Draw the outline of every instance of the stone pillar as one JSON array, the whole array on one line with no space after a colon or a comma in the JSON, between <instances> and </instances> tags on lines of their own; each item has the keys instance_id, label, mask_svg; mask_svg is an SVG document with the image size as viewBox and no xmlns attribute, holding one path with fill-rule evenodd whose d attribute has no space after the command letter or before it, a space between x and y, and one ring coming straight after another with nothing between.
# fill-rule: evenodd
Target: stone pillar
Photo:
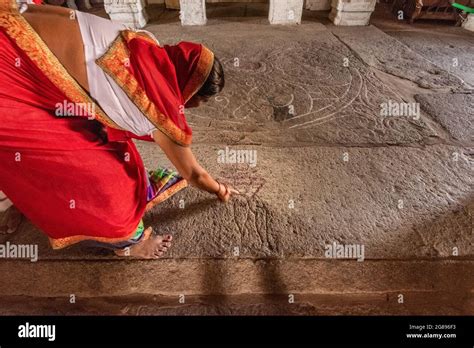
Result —
<instances>
[{"instance_id":1,"label":"stone pillar","mask_svg":"<svg viewBox=\"0 0 474 348\"><path fill-rule=\"evenodd\" d=\"M303 10L304 0L270 0L269 15L269 20L270 24L300 24Z\"/></svg>"},{"instance_id":2,"label":"stone pillar","mask_svg":"<svg viewBox=\"0 0 474 348\"><path fill-rule=\"evenodd\" d=\"M474 14L470 13L472 14L468 14L467 18L463 23L462 27L467 30L472 31L474 32Z\"/></svg>"},{"instance_id":3,"label":"stone pillar","mask_svg":"<svg viewBox=\"0 0 474 348\"><path fill-rule=\"evenodd\" d=\"M368 25L370 20L371 15L375 8L376 0L332 0L331 5L332 9L329 15L329 19L336 25L347 26L361 26Z\"/></svg>"},{"instance_id":4,"label":"stone pillar","mask_svg":"<svg viewBox=\"0 0 474 348\"><path fill-rule=\"evenodd\" d=\"M206 7L205 0L180 0L180 17L182 25L205 25L207 22L206 11Z\"/></svg>"},{"instance_id":5,"label":"stone pillar","mask_svg":"<svg viewBox=\"0 0 474 348\"><path fill-rule=\"evenodd\" d=\"M141 28L145 26L148 21L148 16L145 9L145 0L104 0L104 4L105 10L109 16L111 20L118 22L123 23L133 28Z\"/></svg>"},{"instance_id":6,"label":"stone pillar","mask_svg":"<svg viewBox=\"0 0 474 348\"><path fill-rule=\"evenodd\" d=\"M330 10L331 8L331 1L329 0L306 0L305 7L305 9L313 11L319 11Z\"/></svg>"}]
</instances>

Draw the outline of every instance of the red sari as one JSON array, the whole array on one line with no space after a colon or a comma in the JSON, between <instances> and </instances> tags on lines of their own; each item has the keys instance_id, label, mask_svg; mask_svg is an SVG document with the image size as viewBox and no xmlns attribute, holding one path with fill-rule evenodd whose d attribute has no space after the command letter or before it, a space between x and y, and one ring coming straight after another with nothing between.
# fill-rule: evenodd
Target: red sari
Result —
<instances>
[{"instance_id":1,"label":"red sari","mask_svg":"<svg viewBox=\"0 0 474 348\"><path fill-rule=\"evenodd\" d=\"M169 191L147 203L147 179L142 160L131 138L136 136L120 129L100 108L67 72L9 0L0 0L0 164L0 187L22 213L49 236L53 248L61 248L85 240L114 243L130 239L134 234L146 210L170 196L173 192ZM157 128L181 145L190 145L191 131L182 112L182 105L200 88L206 79L213 62L213 55L202 45L183 43L176 46L160 47L144 34L125 31L98 63L117 81L143 113ZM84 117L55 117L56 103L64 103L94 103L94 121ZM106 126L109 134L107 142L97 134L102 125ZM181 187L174 187L175 192L187 184L183 181ZM117 57L127 62L118 64Z\"/></svg>"}]
</instances>

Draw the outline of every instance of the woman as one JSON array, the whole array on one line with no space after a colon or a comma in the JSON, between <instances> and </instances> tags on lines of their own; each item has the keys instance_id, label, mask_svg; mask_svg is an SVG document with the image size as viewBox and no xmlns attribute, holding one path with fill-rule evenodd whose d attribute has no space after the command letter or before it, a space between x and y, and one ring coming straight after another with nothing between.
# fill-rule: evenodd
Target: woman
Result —
<instances>
[{"instance_id":1,"label":"woman","mask_svg":"<svg viewBox=\"0 0 474 348\"><path fill-rule=\"evenodd\" d=\"M0 0L0 80L0 163L0 188L19 210L48 235L53 248L62 248L82 241L111 249L121 256L156 258L162 256L171 246L171 235L153 237L151 228L144 229L141 219L145 211L190 184L215 195L225 203L237 190L216 181L198 164L189 147L193 135L184 115L185 108L196 107L221 91L224 85L223 70L217 58L203 45L186 42L173 46L161 46L149 32L129 30L118 24L90 15L50 6L29 6L21 15L15 2ZM165 170L158 170L147 173L132 138L157 142L181 175Z\"/></svg>"}]
</instances>

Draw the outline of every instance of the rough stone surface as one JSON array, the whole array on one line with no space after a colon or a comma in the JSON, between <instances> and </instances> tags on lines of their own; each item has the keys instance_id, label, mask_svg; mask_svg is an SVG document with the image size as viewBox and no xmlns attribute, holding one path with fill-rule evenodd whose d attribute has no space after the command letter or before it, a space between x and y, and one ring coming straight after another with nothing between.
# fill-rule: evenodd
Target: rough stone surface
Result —
<instances>
[{"instance_id":1,"label":"rough stone surface","mask_svg":"<svg viewBox=\"0 0 474 348\"><path fill-rule=\"evenodd\" d=\"M444 136L423 117L418 120L403 117L387 119L380 116L380 104L390 100L400 102L411 98L405 94L406 86L399 88L391 80L387 82L380 80L373 69L369 67L321 24L312 22L298 27L265 27L262 22L246 21L242 30L236 30L235 22L213 22L209 25L218 25L218 30L209 30L203 27L182 28L178 25L154 25L147 27L156 34L162 43L175 43L181 40L203 41L223 62L227 77L225 89L219 96L200 108L189 110L188 117L195 131L194 142L237 144L269 144L280 146L283 138L285 145L318 144L325 145L408 144L430 142L432 138Z\"/></svg>"},{"instance_id":2,"label":"rough stone surface","mask_svg":"<svg viewBox=\"0 0 474 348\"><path fill-rule=\"evenodd\" d=\"M206 11L206 7L205 0L180 0L180 16L182 25L205 25L207 22Z\"/></svg>"},{"instance_id":3,"label":"rough stone surface","mask_svg":"<svg viewBox=\"0 0 474 348\"><path fill-rule=\"evenodd\" d=\"M288 0L284 1L278 0L270 0L269 16L269 20L270 24L300 24L303 10L304 0Z\"/></svg>"},{"instance_id":4,"label":"rough stone surface","mask_svg":"<svg viewBox=\"0 0 474 348\"><path fill-rule=\"evenodd\" d=\"M442 69L456 76L462 80L472 88L474 88L474 34L460 30L454 30L460 28L451 27L447 27L443 31L435 30L422 29L406 31L389 31L389 34L397 39L428 60L432 62Z\"/></svg>"},{"instance_id":5,"label":"rough stone surface","mask_svg":"<svg viewBox=\"0 0 474 348\"><path fill-rule=\"evenodd\" d=\"M332 31L339 39L347 45L367 64L382 70L393 75L416 82L421 88L459 88L463 84L462 80L439 67L424 57L392 37L373 26L357 28L350 30L344 30L334 27ZM364 36L364 40L359 39Z\"/></svg>"},{"instance_id":6,"label":"rough stone surface","mask_svg":"<svg viewBox=\"0 0 474 348\"><path fill-rule=\"evenodd\" d=\"M474 93L459 93L457 94L432 94L416 95L415 98L420 104L422 109L426 112L438 122L456 139L474 145Z\"/></svg>"},{"instance_id":7,"label":"rough stone surface","mask_svg":"<svg viewBox=\"0 0 474 348\"><path fill-rule=\"evenodd\" d=\"M256 294L227 296L219 295L197 296L185 296L186 304L179 304L176 296L140 295L78 298L76 304L71 304L66 300L67 296L40 298L36 297L14 296L0 297L0 301L3 305L0 309L0 315L109 315L132 316L155 315L179 315L183 316L196 315L211 315L215 316L236 315L267 315L314 316L321 315L330 316L336 313L340 315L471 315L474 301L467 296L457 297L440 292L420 292L404 291L405 304L397 303L399 293L314 295L298 294L295 298L295 303L289 304L287 295L260 295Z\"/></svg>"},{"instance_id":8,"label":"rough stone surface","mask_svg":"<svg viewBox=\"0 0 474 348\"><path fill-rule=\"evenodd\" d=\"M472 169L472 153L457 147L431 146L427 149L406 147L348 148L328 147L272 148L247 146L246 149L257 150L257 167L217 163L217 152L222 146L201 145L194 148L197 157L212 174L242 190L242 195L229 204L221 204L212 196L190 188L154 209L144 220L160 233L172 233L176 238L169 257L181 258L214 257L232 258L237 246L241 257L259 258L264 257L307 257L325 259L325 246L333 243L364 244L366 259L395 259L437 257L449 257L457 246L460 256L472 256ZM20 233L4 236L12 243L36 243L41 241L40 258L82 258L92 256L81 248L77 250L51 251L42 235L26 223ZM154 144L138 144L146 165L150 168L169 163ZM185 204L185 209L178 208L181 198ZM285 163L284 167L275 168L275 163ZM294 201L294 208L290 208L290 201ZM400 199L404 207L399 209Z\"/></svg>"},{"instance_id":9,"label":"rough stone surface","mask_svg":"<svg viewBox=\"0 0 474 348\"><path fill-rule=\"evenodd\" d=\"M283 295L288 294L378 294L406 290L414 292L448 292L453 296L457 294L467 296L474 285L473 261L451 260L404 260L379 260L359 262L353 261L301 259L271 260L238 258L228 259L180 259L175 258L156 261L129 261L105 260L101 262L75 261L44 261L38 264L21 261L7 261L0 263L2 280L10 279L0 283L0 296L18 296L61 297L73 293L80 297L107 296L127 296L139 293L146 293L151 295L174 296L181 294L189 296L220 294L226 296L248 294L262 295L267 294ZM32 280L34 287L29 285Z\"/></svg>"}]
</instances>

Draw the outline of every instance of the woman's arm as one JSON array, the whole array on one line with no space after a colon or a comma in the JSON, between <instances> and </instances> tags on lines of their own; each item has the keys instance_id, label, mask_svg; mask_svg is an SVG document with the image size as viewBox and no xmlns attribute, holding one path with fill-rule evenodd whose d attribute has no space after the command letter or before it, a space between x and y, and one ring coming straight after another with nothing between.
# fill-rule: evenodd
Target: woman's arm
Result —
<instances>
[{"instance_id":1,"label":"woman's arm","mask_svg":"<svg viewBox=\"0 0 474 348\"><path fill-rule=\"evenodd\" d=\"M176 168L182 177L188 181L192 185L198 188L217 195L223 201L228 201L228 200L232 194L239 194L239 192L229 186L221 184L211 177L207 171L198 163L190 148L181 146L175 143L159 130L153 131L153 138Z\"/></svg>"}]
</instances>

